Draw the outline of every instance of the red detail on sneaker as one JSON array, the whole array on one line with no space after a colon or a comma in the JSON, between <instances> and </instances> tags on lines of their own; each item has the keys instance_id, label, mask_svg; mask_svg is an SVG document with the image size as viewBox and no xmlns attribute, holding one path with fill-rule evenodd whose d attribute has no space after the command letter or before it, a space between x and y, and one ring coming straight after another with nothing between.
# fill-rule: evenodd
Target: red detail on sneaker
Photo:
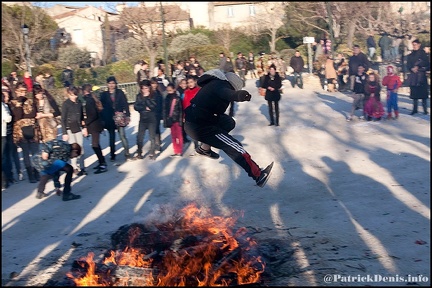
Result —
<instances>
[{"instance_id":1,"label":"red detail on sneaker","mask_svg":"<svg viewBox=\"0 0 432 288\"><path fill-rule=\"evenodd\" d=\"M251 168L251 172L255 178L255 179L259 177L261 173L261 170L257 164L252 160L250 155L247 153L243 153L242 156L243 156L250 167Z\"/></svg>"}]
</instances>

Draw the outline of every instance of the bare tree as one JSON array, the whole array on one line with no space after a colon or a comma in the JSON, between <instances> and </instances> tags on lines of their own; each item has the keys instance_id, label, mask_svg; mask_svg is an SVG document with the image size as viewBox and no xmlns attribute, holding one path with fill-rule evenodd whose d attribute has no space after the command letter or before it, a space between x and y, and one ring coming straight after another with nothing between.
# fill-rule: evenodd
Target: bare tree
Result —
<instances>
[{"instance_id":1,"label":"bare tree","mask_svg":"<svg viewBox=\"0 0 432 288\"><path fill-rule=\"evenodd\" d=\"M119 21L128 27L132 37L140 42L142 49L148 54L150 61L150 67L154 67L157 57L162 54L163 43L162 30L162 20L160 6L147 7L142 3L136 7L124 7L120 14ZM174 5L165 5L163 8L163 17L170 26L170 29L165 28L167 33L176 29L176 23L180 23L185 16L184 11L180 11L178 6ZM187 21L188 23L189 18L187 16Z\"/></svg>"},{"instance_id":2,"label":"bare tree","mask_svg":"<svg viewBox=\"0 0 432 288\"><path fill-rule=\"evenodd\" d=\"M219 29L214 32L215 40L218 42L216 43L221 43L224 48L228 51L230 51L231 45L233 41L235 38L235 33L228 25L224 27Z\"/></svg>"},{"instance_id":3,"label":"bare tree","mask_svg":"<svg viewBox=\"0 0 432 288\"><path fill-rule=\"evenodd\" d=\"M28 42L31 51L30 55L33 56L44 51L37 50L41 43L48 42L58 28L57 24L39 7L17 6L19 5L9 6L2 3L2 55L4 58L7 54L11 59L18 58L22 61L25 59L25 53L24 38L22 30L22 27L25 23L29 28Z\"/></svg>"},{"instance_id":4,"label":"bare tree","mask_svg":"<svg viewBox=\"0 0 432 288\"><path fill-rule=\"evenodd\" d=\"M372 32L377 33L386 32L391 35L396 36L421 33L430 33L430 16L425 12L410 14L407 13L399 15L391 10L391 2L344 2L334 1L328 3L330 7L332 22L332 27L334 37L340 41L347 43L348 47L352 47L353 42L357 33L365 35ZM312 27L316 30L325 33L329 32L329 15L325 6L327 2L285 2L288 8L288 20L289 24L308 26Z\"/></svg>"},{"instance_id":5,"label":"bare tree","mask_svg":"<svg viewBox=\"0 0 432 288\"><path fill-rule=\"evenodd\" d=\"M109 15L105 14L104 22L103 24L104 28L103 37L104 47L103 60L105 65L110 63L111 61L112 54L111 41L111 28L108 20L108 16Z\"/></svg>"},{"instance_id":6,"label":"bare tree","mask_svg":"<svg viewBox=\"0 0 432 288\"><path fill-rule=\"evenodd\" d=\"M192 48L205 46L210 45L210 41L208 37L201 33L194 34L190 33L189 34L181 35L174 37L168 49L171 55L177 56L181 55L183 59L185 57L189 58L191 56L189 52L194 49Z\"/></svg>"},{"instance_id":7,"label":"bare tree","mask_svg":"<svg viewBox=\"0 0 432 288\"><path fill-rule=\"evenodd\" d=\"M288 37L283 28L284 28L287 21L285 17L286 16L285 11L286 4L283 2L263 2L259 4L259 9L256 14L255 18L248 23L246 33L253 35L268 35L270 39L268 44L271 52L276 52L276 44L278 40ZM256 23L259 21L259 24Z\"/></svg>"}]
</instances>

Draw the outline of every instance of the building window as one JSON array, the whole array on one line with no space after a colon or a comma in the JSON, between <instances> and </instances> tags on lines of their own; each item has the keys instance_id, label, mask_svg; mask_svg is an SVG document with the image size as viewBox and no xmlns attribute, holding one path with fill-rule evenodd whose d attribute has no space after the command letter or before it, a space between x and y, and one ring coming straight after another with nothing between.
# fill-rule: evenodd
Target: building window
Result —
<instances>
[{"instance_id":1,"label":"building window","mask_svg":"<svg viewBox=\"0 0 432 288\"><path fill-rule=\"evenodd\" d=\"M229 7L226 9L228 9L227 13L228 11L228 17L234 17L233 8L234 7Z\"/></svg>"},{"instance_id":2,"label":"building window","mask_svg":"<svg viewBox=\"0 0 432 288\"><path fill-rule=\"evenodd\" d=\"M72 33L72 38L73 42L79 46L84 44L84 34L82 30L80 29L74 29Z\"/></svg>"},{"instance_id":3,"label":"building window","mask_svg":"<svg viewBox=\"0 0 432 288\"><path fill-rule=\"evenodd\" d=\"M255 6L254 5L250 5L249 8L250 17L251 16L255 16L256 14L255 10Z\"/></svg>"}]
</instances>

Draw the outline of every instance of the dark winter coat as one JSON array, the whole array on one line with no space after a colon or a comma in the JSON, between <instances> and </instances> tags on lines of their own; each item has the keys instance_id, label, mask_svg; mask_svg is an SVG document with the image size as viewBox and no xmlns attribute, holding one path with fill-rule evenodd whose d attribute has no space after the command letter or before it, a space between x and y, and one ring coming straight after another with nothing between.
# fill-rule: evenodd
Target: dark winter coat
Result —
<instances>
[{"instance_id":1,"label":"dark winter coat","mask_svg":"<svg viewBox=\"0 0 432 288\"><path fill-rule=\"evenodd\" d=\"M151 123L155 123L158 121L157 116L157 103L155 95L156 95L154 91L153 94L147 97L144 97L141 92L137 94L135 103L134 104L134 110L136 110L140 115L140 122Z\"/></svg>"},{"instance_id":2,"label":"dark winter coat","mask_svg":"<svg viewBox=\"0 0 432 288\"><path fill-rule=\"evenodd\" d=\"M84 119L83 109L82 102L78 99L74 102L68 99L63 102L62 107L62 115L61 119L62 133L63 135L67 135L67 130L71 130L72 133L76 133L81 131L82 126L82 122Z\"/></svg>"},{"instance_id":3,"label":"dark winter coat","mask_svg":"<svg viewBox=\"0 0 432 288\"><path fill-rule=\"evenodd\" d=\"M236 58L235 62L235 66L237 71L239 70L246 69L247 67L247 63L245 58L241 57L240 58Z\"/></svg>"},{"instance_id":4,"label":"dark winter coat","mask_svg":"<svg viewBox=\"0 0 432 288\"><path fill-rule=\"evenodd\" d=\"M156 119L159 121L163 119L163 97L161 93L157 90L155 91L154 92L154 97L156 101Z\"/></svg>"},{"instance_id":5,"label":"dark winter coat","mask_svg":"<svg viewBox=\"0 0 432 288\"><path fill-rule=\"evenodd\" d=\"M218 70L211 70L199 78L197 83L201 88L191 101L191 105L185 109L185 117L186 121L200 124L204 123L211 124L217 123L219 115L223 115L232 101L238 101L238 97L237 93L228 81L222 71L217 69ZM215 73L219 70L220 74Z\"/></svg>"},{"instance_id":6,"label":"dark winter coat","mask_svg":"<svg viewBox=\"0 0 432 288\"><path fill-rule=\"evenodd\" d=\"M369 71L368 70L371 66L369 61L364 53L361 52L357 55L352 55L349 59L348 63L349 69L349 75L356 75L358 71L358 67L359 65L363 65L365 69L365 71Z\"/></svg>"},{"instance_id":7,"label":"dark winter coat","mask_svg":"<svg viewBox=\"0 0 432 288\"><path fill-rule=\"evenodd\" d=\"M230 61L226 61L225 66L225 67L224 71L227 72L234 72L234 70L233 63Z\"/></svg>"},{"instance_id":8,"label":"dark winter coat","mask_svg":"<svg viewBox=\"0 0 432 288\"><path fill-rule=\"evenodd\" d=\"M422 48L417 50L413 50L407 57L407 67L410 72L408 76L408 81L410 88L410 99L427 99L429 96L428 88L429 86L427 80L426 71L430 71L430 64L429 59L426 53ZM413 73L411 70L414 66L418 66L419 68L417 73Z\"/></svg>"},{"instance_id":9,"label":"dark winter coat","mask_svg":"<svg viewBox=\"0 0 432 288\"><path fill-rule=\"evenodd\" d=\"M290 60L290 65L296 73L301 73L303 70L304 65L304 61L302 57L300 55L299 57L293 56Z\"/></svg>"},{"instance_id":10,"label":"dark winter coat","mask_svg":"<svg viewBox=\"0 0 432 288\"><path fill-rule=\"evenodd\" d=\"M255 58L252 54L252 56L248 56L248 70L254 70L255 68Z\"/></svg>"},{"instance_id":11,"label":"dark winter coat","mask_svg":"<svg viewBox=\"0 0 432 288\"><path fill-rule=\"evenodd\" d=\"M64 86L64 87L68 87L73 85L74 79L74 74L73 70L69 69L64 69L61 75L61 80Z\"/></svg>"},{"instance_id":12,"label":"dark winter coat","mask_svg":"<svg viewBox=\"0 0 432 288\"><path fill-rule=\"evenodd\" d=\"M374 47L372 48L376 48L376 44L373 36L369 36L367 39L367 47L369 48Z\"/></svg>"},{"instance_id":13,"label":"dark winter coat","mask_svg":"<svg viewBox=\"0 0 432 288\"><path fill-rule=\"evenodd\" d=\"M129 107L126 96L121 89L116 89L115 92L114 103L111 99L109 91L105 91L100 94L100 99L102 103L104 109L103 109L101 114L103 123L104 121L105 128L109 130L116 129L116 126L113 119L115 112L125 112L126 116L130 117L130 112Z\"/></svg>"},{"instance_id":14,"label":"dark winter coat","mask_svg":"<svg viewBox=\"0 0 432 288\"><path fill-rule=\"evenodd\" d=\"M182 102L181 98L176 94L178 93L174 93L170 94L167 94L164 101L163 110L163 117L164 123L168 117L172 118L173 122L178 122L182 127L183 123L183 111ZM171 116L169 115L172 103L173 100L174 102L174 98L176 101Z\"/></svg>"},{"instance_id":15,"label":"dark winter coat","mask_svg":"<svg viewBox=\"0 0 432 288\"><path fill-rule=\"evenodd\" d=\"M378 44L379 44L380 48L383 50L389 50L392 44L392 40L386 35L385 35L381 37Z\"/></svg>"},{"instance_id":16,"label":"dark winter coat","mask_svg":"<svg viewBox=\"0 0 432 288\"><path fill-rule=\"evenodd\" d=\"M95 101L91 94L87 94L83 96L84 101L83 102L84 121L87 128L88 133L90 134L99 133L103 131L103 125L101 117L100 112L98 109Z\"/></svg>"},{"instance_id":17,"label":"dark winter coat","mask_svg":"<svg viewBox=\"0 0 432 288\"><path fill-rule=\"evenodd\" d=\"M227 59L224 55L223 57L220 57L219 60L219 69L223 71L224 72L229 72L225 70L226 68Z\"/></svg>"},{"instance_id":18,"label":"dark winter coat","mask_svg":"<svg viewBox=\"0 0 432 288\"><path fill-rule=\"evenodd\" d=\"M269 74L265 75L263 82L261 85L261 88L265 88L266 89L265 100L270 101L278 101L281 99L281 95L279 90L282 86L282 81L280 76L278 72L274 75L274 77ZM272 87L276 90L272 91L268 90L268 87Z\"/></svg>"}]
</instances>

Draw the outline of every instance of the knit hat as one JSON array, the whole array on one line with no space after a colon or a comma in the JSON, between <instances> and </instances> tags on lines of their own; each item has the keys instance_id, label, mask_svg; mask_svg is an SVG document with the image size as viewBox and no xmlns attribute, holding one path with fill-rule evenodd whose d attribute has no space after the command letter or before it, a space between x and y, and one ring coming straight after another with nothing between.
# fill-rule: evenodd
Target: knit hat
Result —
<instances>
[{"instance_id":1,"label":"knit hat","mask_svg":"<svg viewBox=\"0 0 432 288\"><path fill-rule=\"evenodd\" d=\"M108 77L106 82L108 83L111 82L115 82L116 85L117 83L116 78L114 76L110 76Z\"/></svg>"},{"instance_id":2,"label":"knit hat","mask_svg":"<svg viewBox=\"0 0 432 288\"><path fill-rule=\"evenodd\" d=\"M225 75L227 79L233 88L237 91L241 90L244 86L243 80L236 74L232 72L226 72Z\"/></svg>"}]
</instances>

